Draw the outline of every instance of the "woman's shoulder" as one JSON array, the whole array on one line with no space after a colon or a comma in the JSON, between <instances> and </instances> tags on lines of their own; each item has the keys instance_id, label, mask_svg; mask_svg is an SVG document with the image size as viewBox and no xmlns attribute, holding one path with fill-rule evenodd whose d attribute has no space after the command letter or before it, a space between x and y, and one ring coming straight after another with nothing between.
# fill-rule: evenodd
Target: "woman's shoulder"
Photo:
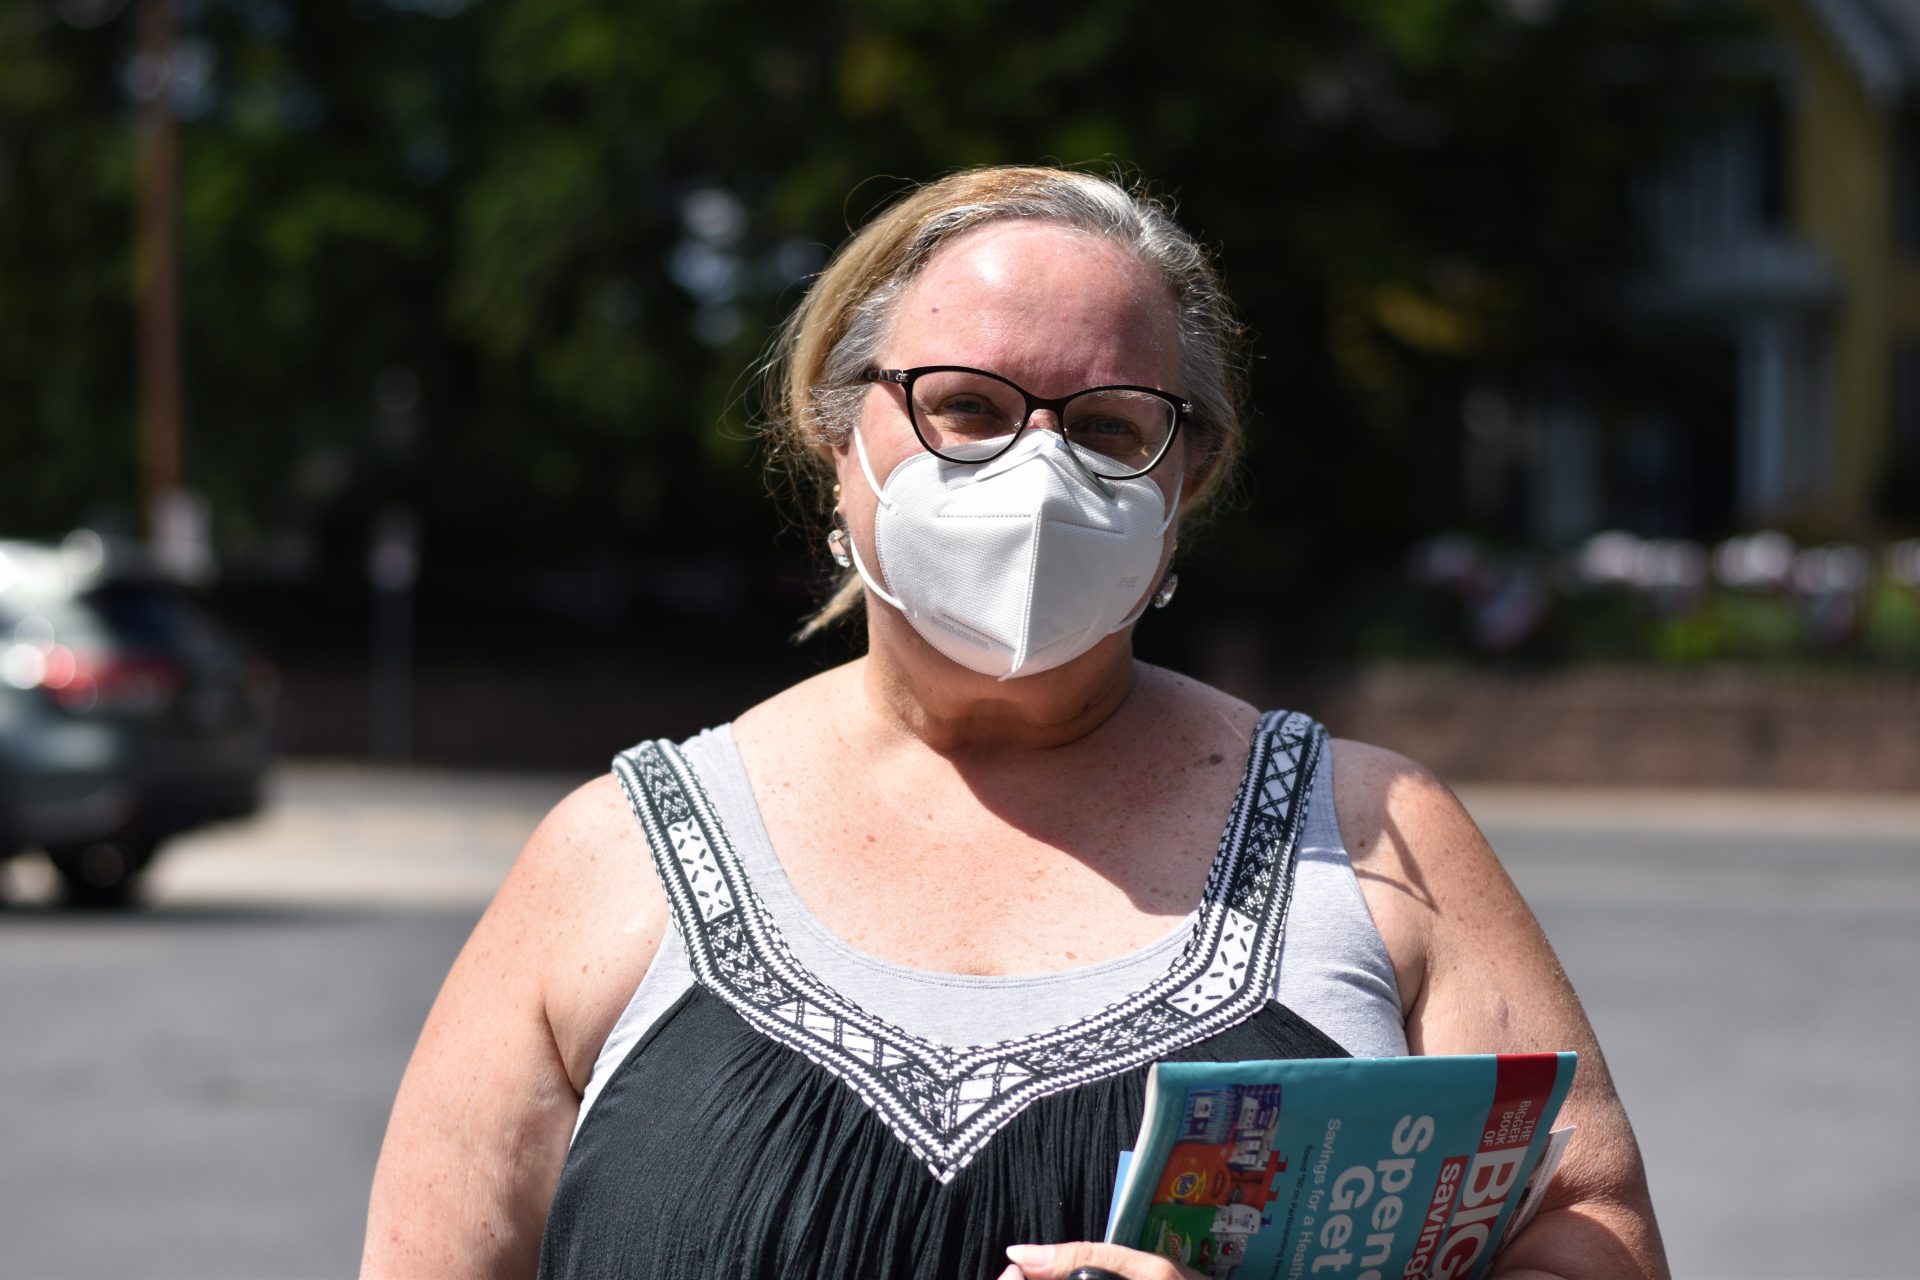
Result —
<instances>
[{"instance_id":1,"label":"woman's shoulder","mask_svg":"<svg viewBox=\"0 0 1920 1280\"><path fill-rule=\"evenodd\" d=\"M609 772L580 785L556 805L533 832L489 908L481 927L507 944L526 947L526 962L535 969L556 1043L575 1089L583 1088L600 1047L653 958L669 924L669 908L655 873L648 844L617 779Z\"/></svg>"},{"instance_id":2,"label":"woman's shoulder","mask_svg":"<svg viewBox=\"0 0 1920 1280\"><path fill-rule=\"evenodd\" d=\"M1417 762L1393 750L1351 739L1329 738L1337 813L1350 856L1356 863L1384 852L1397 852L1408 836L1420 836L1418 853L1456 847L1469 832L1478 833L1460 800L1435 774Z\"/></svg>"},{"instance_id":3,"label":"woman's shoulder","mask_svg":"<svg viewBox=\"0 0 1920 1280\"><path fill-rule=\"evenodd\" d=\"M1465 944L1451 924L1479 917L1488 904L1517 902L1517 895L1491 847L1456 794L1430 770L1396 751L1358 741L1334 738L1329 742L1335 811L1343 843L1376 924L1392 958L1405 1007L1411 1009L1419 999L1432 966L1451 946Z\"/></svg>"},{"instance_id":4,"label":"woman's shoulder","mask_svg":"<svg viewBox=\"0 0 1920 1280\"><path fill-rule=\"evenodd\" d=\"M616 865L647 854L645 836L635 820L618 777L609 771L582 782L550 809L527 840L505 887L518 887L529 892L547 892L568 900L577 898L574 887L585 888L583 878L604 863Z\"/></svg>"}]
</instances>

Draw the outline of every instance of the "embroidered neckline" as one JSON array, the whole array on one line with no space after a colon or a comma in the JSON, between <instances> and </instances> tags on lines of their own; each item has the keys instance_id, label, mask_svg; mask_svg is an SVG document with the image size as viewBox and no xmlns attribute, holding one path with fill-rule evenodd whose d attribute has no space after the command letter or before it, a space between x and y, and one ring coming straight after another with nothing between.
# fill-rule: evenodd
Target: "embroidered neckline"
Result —
<instances>
[{"instance_id":1,"label":"embroidered neckline","mask_svg":"<svg viewBox=\"0 0 1920 1280\"><path fill-rule=\"evenodd\" d=\"M797 960L749 879L695 772L678 746L664 741L644 743L616 757L615 770L645 831L695 978L759 1032L807 1057L846 1083L945 1184L1009 1121L1035 1099L1144 1065L1247 1018L1264 1004L1271 987L1291 889L1296 849L1325 732L1304 714L1276 712L1264 715L1254 733L1249 759L1185 946L1163 976L1096 1013L1055 1029L985 1045L949 1046L921 1038L856 1007Z\"/></svg>"}]
</instances>

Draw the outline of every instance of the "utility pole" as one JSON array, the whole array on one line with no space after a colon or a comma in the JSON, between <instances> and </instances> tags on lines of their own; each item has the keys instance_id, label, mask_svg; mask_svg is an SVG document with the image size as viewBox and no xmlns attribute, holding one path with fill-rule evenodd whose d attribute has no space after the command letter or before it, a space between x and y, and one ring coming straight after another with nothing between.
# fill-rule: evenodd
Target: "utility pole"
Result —
<instances>
[{"instance_id":1,"label":"utility pole","mask_svg":"<svg viewBox=\"0 0 1920 1280\"><path fill-rule=\"evenodd\" d=\"M173 0L139 0L141 73L134 80L144 99L140 106L141 136L135 266L138 301L138 370L142 513L149 535L158 535L168 519L164 513L181 486L182 393L175 220L176 140L173 61L176 26Z\"/></svg>"}]
</instances>

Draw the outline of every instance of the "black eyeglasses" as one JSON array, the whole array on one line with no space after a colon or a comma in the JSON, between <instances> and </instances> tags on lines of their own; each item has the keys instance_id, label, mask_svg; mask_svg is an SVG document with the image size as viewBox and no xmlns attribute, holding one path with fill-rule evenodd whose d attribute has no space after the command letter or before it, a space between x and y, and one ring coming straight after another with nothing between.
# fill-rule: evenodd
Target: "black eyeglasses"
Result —
<instances>
[{"instance_id":1,"label":"black eyeglasses","mask_svg":"<svg viewBox=\"0 0 1920 1280\"><path fill-rule=\"evenodd\" d=\"M863 379L900 385L907 403L909 419L920 442L930 453L950 462L979 463L996 458L1011 448L1037 409L1049 410L1057 417L1060 432L1086 470L1105 479L1126 479L1146 474L1163 459L1192 404L1174 395L1151 387L1128 385L1094 386L1057 399L1038 398L999 374L962 366L935 365L904 369L868 369Z\"/></svg>"}]
</instances>

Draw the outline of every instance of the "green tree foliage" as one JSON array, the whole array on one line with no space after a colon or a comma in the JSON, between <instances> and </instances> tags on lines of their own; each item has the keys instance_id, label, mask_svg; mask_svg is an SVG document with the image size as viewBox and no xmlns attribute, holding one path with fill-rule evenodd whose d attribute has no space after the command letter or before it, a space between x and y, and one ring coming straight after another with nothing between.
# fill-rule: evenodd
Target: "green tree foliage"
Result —
<instances>
[{"instance_id":1,"label":"green tree foliage","mask_svg":"<svg viewBox=\"0 0 1920 1280\"><path fill-rule=\"evenodd\" d=\"M1668 0L1229 0L1206 6L1103 0L1069 6L990 0L856 0L814 7L750 0L412 0L182 0L182 31L205 74L182 89L181 248L187 310L189 481L214 498L217 536L233 545L291 530L361 529L366 508L405 492L442 544L568 551L597 546L763 546L773 525L757 479L746 371L803 279L860 219L910 181L979 162L1055 160L1143 174L1214 245L1256 336L1253 499L1228 519L1275 569L1308 531L1386 544L1456 515L1459 392L1554 352L1614 343L1594 286L1628 264L1627 178L1685 113L1686 66L1710 31ZM123 88L134 20L111 0L0 0L0 521L12 530L55 530L103 503L132 507L131 111Z\"/></svg>"},{"instance_id":2,"label":"green tree foliage","mask_svg":"<svg viewBox=\"0 0 1920 1280\"><path fill-rule=\"evenodd\" d=\"M116 101L120 60L113 42L55 30L52 13L16 1L0 5L0 528L12 532L68 528L92 503L131 494L135 471L132 392L131 219L133 141Z\"/></svg>"}]
</instances>

